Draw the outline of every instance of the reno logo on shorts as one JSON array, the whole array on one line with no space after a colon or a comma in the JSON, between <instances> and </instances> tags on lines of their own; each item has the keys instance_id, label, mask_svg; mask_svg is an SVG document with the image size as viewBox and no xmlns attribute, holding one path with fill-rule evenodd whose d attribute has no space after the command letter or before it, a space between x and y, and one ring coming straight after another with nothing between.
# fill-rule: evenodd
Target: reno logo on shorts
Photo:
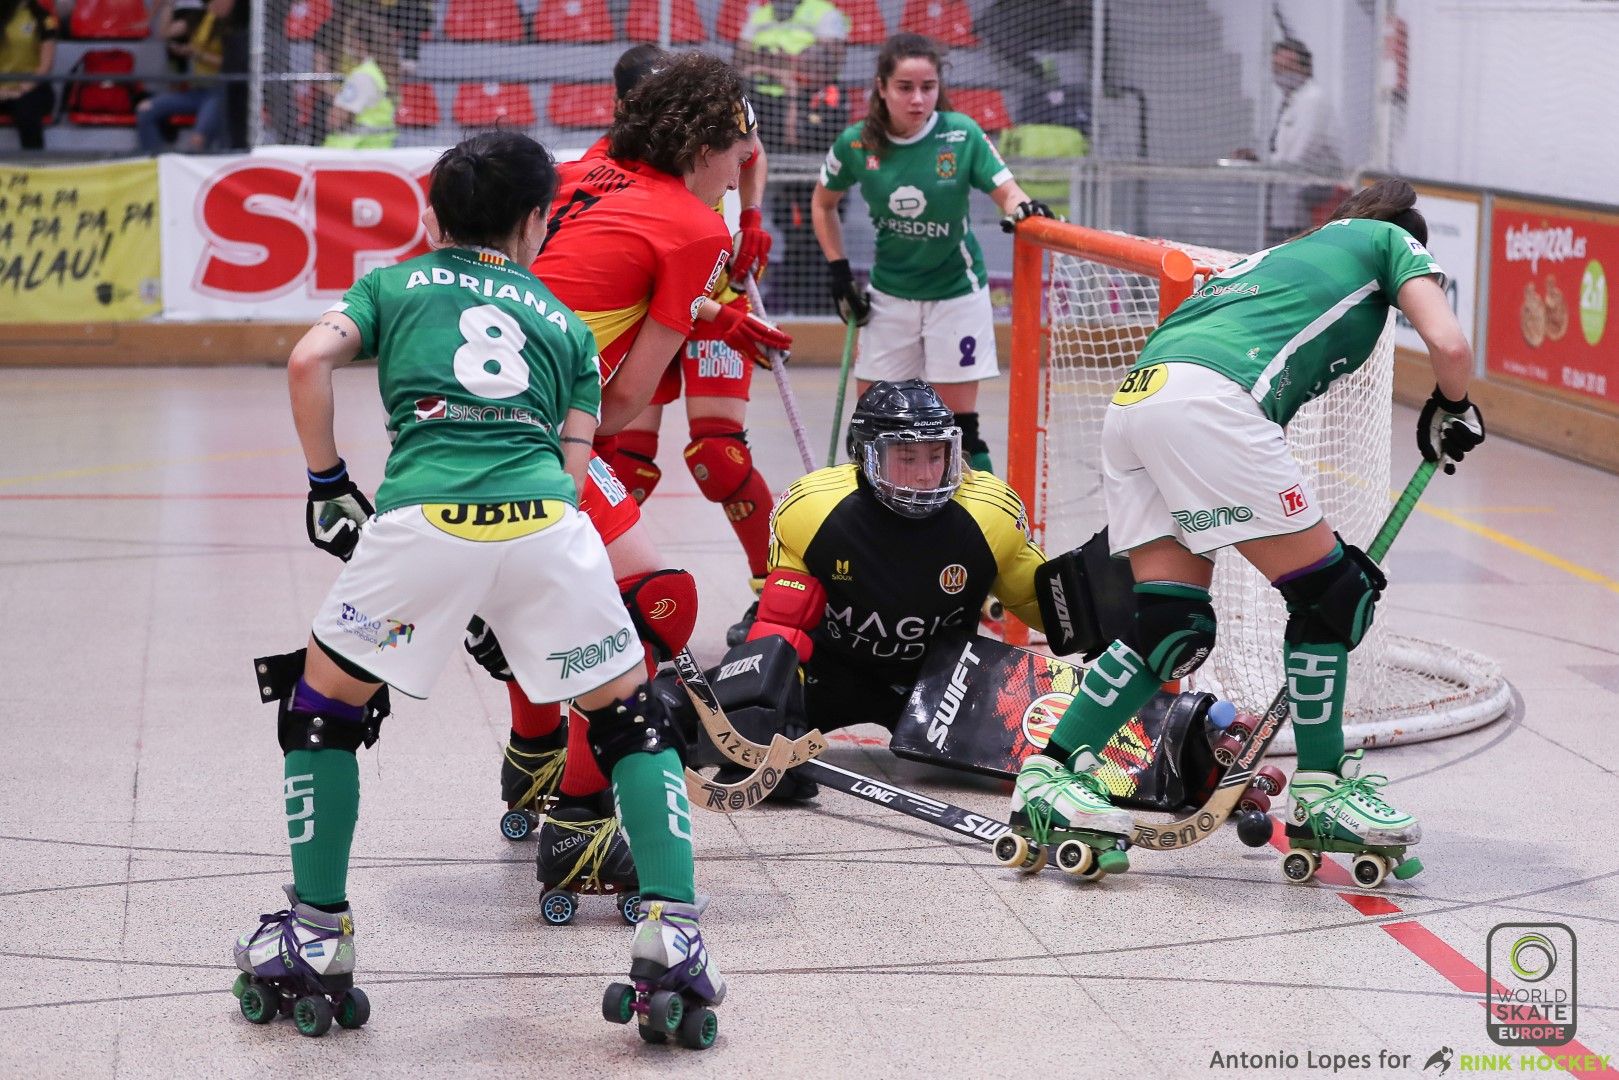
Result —
<instances>
[{"instance_id":1,"label":"reno logo on shorts","mask_svg":"<svg viewBox=\"0 0 1619 1080\"><path fill-rule=\"evenodd\" d=\"M1191 511L1177 510L1170 513L1185 533L1196 533L1232 524L1251 521L1254 515L1252 509L1243 505Z\"/></svg>"},{"instance_id":2,"label":"reno logo on shorts","mask_svg":"<svg viewBox=\"0 0 1619 1080\"><path fill-rule=\"evenodd\" d=\"M564 651L549 653L547 659L561 661L560 677L565 679L593 668L629 650L635 639L627 627L598 641Z\"/></svg>"},{"instance_id":3,"label":"reno logo on shorts","mask_svg":"<svg viewBox=\"0 0 1619 1080\"><path fill-rule=\"evenodd\" d=\"M380 651L385 648L395 648L411 642L415 625L390 618L374 619L360 612L350 604L341 603L341 610L338 617L339 629L373 645Z\"/></svg>"},{"instance_id":4,"label":"reno logo on shorts","mask_svg":"<svg viewBox=\"0 0 1619 1080\"><path fill-rule=\"evenodd\" d=\"M967 582L967 572L965 567L958 563L953 563L944 568L939 574L939 586L946 594L953 595L959 594L965 587Z\"/></svg>"}]
</instances>

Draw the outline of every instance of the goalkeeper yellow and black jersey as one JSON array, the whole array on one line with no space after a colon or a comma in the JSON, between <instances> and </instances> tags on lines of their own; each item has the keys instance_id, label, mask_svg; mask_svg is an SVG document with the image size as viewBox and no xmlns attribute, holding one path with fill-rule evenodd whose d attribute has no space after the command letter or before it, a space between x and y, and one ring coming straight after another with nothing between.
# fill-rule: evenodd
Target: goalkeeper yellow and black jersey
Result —
<instances>
[{"instance_id":1,"label":"goalkeeper yellow and black jersey","mask_svg":"<svg viewBox=\"0 0 1619 1080\"><path fill-rule=\"evenodd\" d=\"M824 649L863 664L876 664L891 670L896 679L911 677L918 668L929 639L945 632L974 633L984 600L992 591L1005 605L1031 625L1040 626L1033 575L1045 557L1029 537L1022 501L1004 482L989 473L968 471L959 490L940 512L922 520L905 518L884 507L858 478L856 465L846 464L813 472L794 483L777 503L772 517L771 568L809 573L823 584L827 595L826 611L811 633L818 654Z\"/></svg>"}]
</instances>

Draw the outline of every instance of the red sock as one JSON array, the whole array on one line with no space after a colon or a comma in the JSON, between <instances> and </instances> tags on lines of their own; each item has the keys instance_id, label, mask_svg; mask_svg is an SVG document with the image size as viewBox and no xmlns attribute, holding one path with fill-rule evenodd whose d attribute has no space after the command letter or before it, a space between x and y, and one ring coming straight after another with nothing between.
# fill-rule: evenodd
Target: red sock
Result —
<instances>
[{"instance_id":1,"label":"red sock","mask_svg":"<svg viewBox=\"0 0 1619 1080\"><path fill-rule=\"evenodd\" d=\"M529 701L518 683L514 680L507 683L511 705L511 730L520 737L529 738L542 737L554 733L561 723L561 711L558 703L538 704Z\"/></svg>"},{"instance_id":2,"label":"red sock","mask_svg":"<svg viewBox=\"0 0 1619 1080\"><path fill-rule=\"evenodd\" d=\"M723 508L744 551L752 577L762 578L769 572L768 553L770 534L770 515L774 498L758 470L753 470L740 490L723 504Z\"/></svg>"},{"instance_id":3,"label":"red sock","mask_svg":"<svg viewBox=\"0 0 1619 1080\"><path fill-rule=\"evenodd\" d=\"M564 770L560 782L561 795L579 797L597 794L608 787L608 780L598 768L588 740L589 722L578 710L570 710Z\"/></svg>"}]
</instances>

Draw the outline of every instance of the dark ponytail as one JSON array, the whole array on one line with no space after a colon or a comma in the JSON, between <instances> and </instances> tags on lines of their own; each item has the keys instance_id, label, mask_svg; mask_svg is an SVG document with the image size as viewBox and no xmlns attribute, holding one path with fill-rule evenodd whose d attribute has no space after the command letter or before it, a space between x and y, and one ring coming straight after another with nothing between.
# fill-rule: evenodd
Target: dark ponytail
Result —
<instances>
[{"instance_id":1,"label":"dark ponytail","mask_svg":"<svg viewBox=\"0 0 1619 1080\"><path fill-rule=\"evenodd\" d=\"M1332 220L1347 219L1367 219L1387 221L1404 229L1426 247L1428 232L1424 216L1414 208L1417 196L1413 187L1405 180L1394 178L1379 181L1354 193L1343 201L1332 214Z\"/></svg>"},{"instance_id":2,"label":"dark ponytail","mask_svg":"<svg viewBox=\"0 0 1619 1080\"><path fill-rule=\"evenodd\" d=\"M938 44L926 36L912 33L902 33L890 37L879 52L876 63L876 78L869 96L868 107L861 134L861 145L868 152L881 158L891 144L890 132L892 123L886 103L881 95L881 85L891 78L900 61L915 58L928 60L935 67L940 83L937 111L949 111L951 107L945 87L945 72L944 53Z\"/></svg>"},{"instance_id":3,"label":"dark ponytail","mask_svg":"<svg viewBox=\"0 0 1619 1080\"><path fill-rule=\"evenodd\" d=\"M472 136L443 153L430 173L429 199L446 242L497 248L503 246L532 211L550 204L558 180L554 161L542 145L525 134L512 130L495 130Z\"/></svg>"}]
</instances>

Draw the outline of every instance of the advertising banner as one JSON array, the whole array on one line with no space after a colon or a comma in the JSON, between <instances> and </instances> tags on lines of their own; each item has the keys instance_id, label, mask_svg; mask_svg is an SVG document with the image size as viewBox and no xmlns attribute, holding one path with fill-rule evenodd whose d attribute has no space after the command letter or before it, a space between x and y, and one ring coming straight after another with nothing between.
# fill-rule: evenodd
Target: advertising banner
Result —
<instances>
[{"instance_id":1,"label":"advertising banner","mask_svg":"<svg viewBox=\"0 0 1619 1080\"><path fill-rule=\"evenodd\" d=\"M1492 214L1490 258L1490 290L1487 364L1489 373L1544 386L1593 402L1619 408L1619 329L1610 325L1609 275L1619 270L1619 214L1580 210L1507 198L1496 198Z\"/></svg>"},{"instance_id":2,"label":"advertising banner","mask_svg":"<svg viewBox=\"0 0 1619 1080\"><path fill-rule=\"evenodd\" d=\"M157 168L151 159L87 165L40 167L0 167L0 323L127 321L152 317L160 312Z\"/></svg>"},{"instance_id":3,"label":"advertising banner","mask_svg":"<svg viewBox=\"0 0 1619 1080\"><path fill-rule=\"evenodd\" d=\"M1417 184L1418 200L1415 208L1423 214L1428 226L1428 248L1446 273L1445 291L1451 306L1469 340L1476 348L1479 344L1478 327L1482 198L1476 194ZM1396 315L1395 346L1427 356L1426 345L1403 315Z\"/></svg>"}]
</instances>

